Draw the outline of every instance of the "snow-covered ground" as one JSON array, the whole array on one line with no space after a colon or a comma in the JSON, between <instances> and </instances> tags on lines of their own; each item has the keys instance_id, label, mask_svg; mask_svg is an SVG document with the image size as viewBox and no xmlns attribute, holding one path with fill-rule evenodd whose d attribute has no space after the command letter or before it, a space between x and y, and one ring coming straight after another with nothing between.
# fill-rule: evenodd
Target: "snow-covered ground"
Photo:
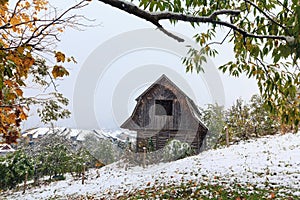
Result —
<instances>
[{"instance_id":1,"label":"snow-covered ground","mask_svg":"<svg viewBox=\"0 0 300 200\"><path fill-rule=\"evenodd\" d=\"M267 185L275 187L279 187L283 186L295 195L300 195L300 133L295 134L291 134L272 136L251 141L243 142L237 145L233 145L228 148L207 151L195 156L173 162L156 165L148 166L145 169L141 167L132 167L126 171L124 166L120 167L116 163L104 167L98 170L90 170L85 184L81 185L81 180L75 181L70 178L64 181L56 182L26 191L24 195L20 192L5 194L4 198L11 199L44 199L56 196L79 195L85 195L90 194L107 199L115 199L116 195L147 187L169 183L179 184L185 181L194 181L204 183L218 183L230 185L232 183L244 184L246 187L252 185L263 188Z\"/></svg>"}]
</instances>

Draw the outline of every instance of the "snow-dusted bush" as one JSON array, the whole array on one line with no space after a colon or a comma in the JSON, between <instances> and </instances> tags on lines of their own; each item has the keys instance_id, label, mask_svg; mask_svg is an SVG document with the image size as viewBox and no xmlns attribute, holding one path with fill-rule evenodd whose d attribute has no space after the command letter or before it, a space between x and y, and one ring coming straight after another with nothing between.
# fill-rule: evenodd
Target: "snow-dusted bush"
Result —
<instances>
[{"instance_id":1,"label":"snow-dusted bush","mask_svg":"<svg viewBox=\"0 0 300 200\"><path fill-rule=\"evenodd\" d=\"M72 152L68 151L67 147L63 144L62 144L57 143L50 146L46 147L42 154L38 155L41 159L39 161L43 162L42 165L43 170L45 175L49 175L50 177L55 176L53 177L61 176L70 171L70 167L72 166L72 160L73 156Z\"/></svg>"},{"instance_id":2,"label":"snow-dusted bush","mask_svg":"<svg viewBox=\"0 0 300 200\"><path fill-rule=\"evenodd\" d=\"M94 158L83 148L81 148L79 144L74 144L71 140L58 136L46 136L33 143L35 144L29 145L24 144L18 148L25 149L26 154L31 157L34 163L34 183L38 185L40 177L49 176L51 180L53 178L58 178L63 179L65 174L68 173L80 175L83 170L83 166L85 165L85 169L87 169L91 166L94 166Z\"/></svg>"},{"instance_id":3,"label":"snow-dusted bush","mask_svg":"<svg viewBox=\"0 0 300 200\"><path fill-rule=\"evenodd\" d=\"M253 95L249 103L245 102L241 98L236 101L233 106L226 111L226 126L227 126L231 142L237 142L241 140L247 140L247 139L259 137L267 135L272 135L276 134L279 130L280 122L277 118L269 113L266 109L262 98L258 95ZM225 141L225 137L223 137L223 142Z\"/></svg>"},{"instance_id":4,"label":"snow-dusted bush","mask_svg":"<svg viewBox=\"0 0 300 200\"><path fill-rule=\"evenodd\" d=\"M165 161L172 161L184 158L192 155L195 153L188 143L182 142L178 140L174 139L169 142L168 143L164 148L162 152L162 160Z\"/></svg>"},{"instance_id":5,"label":"snow-dusted bush","mask_svg":"<svg viewBox=\"0 0 300 200\"><path fill-rule=\"evenodd\" d=\"M37 159L35 159L37 164L37 169L41 174L43 176L47 175L51 177L49 178L56 177L63 177L67 173L71 173L75 172L79 176L83 170L84 164L86 169L91 165L87 165L93 162L94 159L92 157L84 148L75 148L71 146L66 142L58 142L61 140L59 139L56 140L52 141L52 143L47 146L41 151L36 154Z\"/></svg>"},{"instance_id":6,"label":"snow-dusted bush","mask_svg":"<svg viewBox=\"0 0 300 200\"><path fill-rule=\"evenodd\" d=\"M32 177L34 172L34 168L33 159L28 156L25 152L21 150L18 150L13 153L9 154L8 154L4 157L0 157L0 189L7 189L15 187L17 184L22 183L25 179L27 173L28 180Z\"/></svg>"},{"instance_id":7,"label":"snow-dusted bush","mask_svg":"<svg viewBox=\"0 0 300 200\"><path fill-rule=\"evenodd\" d=\"M149 148L146 149L146 154L142 153L144 152L139 152L135 153L131 150L128 150L124 152L122 159L124 162L128 162L128 164L133 165L139 165L141 166L145 164L148 165L160 163L173 161L184 158L190 156L195 155L195 152L188 143L182 142L178 140L174 139L170 140L164 148L154 151L149 151Z\"/></svg>"},{"instance_id":8,"label":"snow-dusted bush","mask_svg":"<svg viewBox=\"0 0 300 200\"><path fill-rule=\"evenodd\" d=\"M119 159L122 153L122 150L115 144L112 141L98 138L96 136L92 135L87 135L83 143L84 148L92 155L95 159L104 164L110 164L114 162Z\"/></svg>"},{"instance_id":9,"label":"snow-dusted bush","mask_svg":"<svg viewBox=\"0 0 300 200\"><path fill-rule=\"evenodd\" d=\"M205 150L214 148L217 144L218 143L218 139L223 135L223 132L225 124L225 111L223 106L219 106L218 104L209 104L204 108L200 108L199 107L201 116L200 116L202 121L208 128L209 129L204 141L203 147L201 148Z\"/></svg>"},{"instance_id":10,"label":"snow-dusted bush","mask_svg":"<svg viewBox=\"0 0 300 200\"><path fill-rule=\"evenodd\" d=\"M279 127L283 125L278 118L270 114L265 107L263 99L258 95L253 95L248 103L240 98L236 100L236 101L230 108L226 109L222 106L215 104L208 104L206 108L200 108L201 118L204 124L208 127L209 131L205 139L205 149L216 148L223 145L226 145L226 131L227 129L230 143L234 143L252 138L255 138L267 135L274 135L279 131Z\"/></svg>"}]
</instances>

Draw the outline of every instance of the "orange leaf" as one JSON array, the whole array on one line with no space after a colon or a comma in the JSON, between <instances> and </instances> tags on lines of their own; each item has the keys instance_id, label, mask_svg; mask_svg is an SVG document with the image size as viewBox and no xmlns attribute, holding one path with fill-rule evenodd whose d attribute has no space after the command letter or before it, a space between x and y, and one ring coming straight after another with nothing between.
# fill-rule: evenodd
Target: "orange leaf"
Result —
<instances>
[{"instance_id":1,"label":"orange leaf","mask_svg":"<svg viewBox=\"0 0 300 200\"><path fill-rule=\"evenodd\" d=\"M34 59L30 57L26 57L23 62L23 63L25 67L26 69L27 67L27 69L33 65L35 60Z\"/></svg>"},{"instance_id":2,"label":"orange leaf","mask_svg":"<svg viewBox=\"0 0 300 200\"><path fill-rule=\"evenodd\" d=\"M4 83L6 85L9 87L12 87L13 83L11 80L5 80Z\"/></svg>"},{"instance_id":3,"label":"orange leaf","mask_svg":"<svg viewBox=\"0 0 300 200\"><path fill-rule=\"evenodd\" d=\"M275 193L273 192L271 192L269 196L270 199L274 199L275 197Z\"/></svg>"},{"instance_id":4,"label":"orange leaf","mask_svg":"<svg viewBox=\"0 0 300 200\"><path fill-rule=\"evenodd\" d=\"M28 2L25 3L25 8L28 9L30 8L30 3Z\"/></svg>"},{"instance_id":5,"label":"orange leaf","mask_svg":"<svg viewBox=\"0 0 300 200\"><path fill-rule=\"evenodd\" d=\"M23 96L23 91L21 89L17 88L18 89L15 89L16 94L19 96Z\"/></svg>"},{"instance_id":6,"label":"orange leaf","mask_svg":"<svg viewBox=\"0 0 300 200\"><path fill-rule=\"evenodd\" d=\"M20 115L20 119L22 120L26 120L27 119L27 115L23 112L21 112Z\"/></svg>"},{"instance_id":7,"label":"orange leaf","mask_svg":"<svg viewBox=\"0 0 300 200\"><path fill-rule=\"evenodd\" d=\"M17 17L12 17L14 18L11 18L10 23L11 25L15 25L20 23L20 19L15 18Z\"/></svg>"},{"instance_id":8,"label":"orange leaf","mask_svg":"<svg viewBox=\"0 0 300 200\"><path fill-rule=\"evenodd\" d=\"M56 29L60 32L64 32L65 31L61 28Z\"/></svg>"},{"instance_id":9,"label":"orange leaf","mask_svg":"<svg viewBox=\"0 0 300 200\"><path fill-rule=\"evenodd\" d=\"M7 122L10 124L14 124L16 119L16 115L13 113L12 113L8 115Z\"/></svg>"}]
</instances>

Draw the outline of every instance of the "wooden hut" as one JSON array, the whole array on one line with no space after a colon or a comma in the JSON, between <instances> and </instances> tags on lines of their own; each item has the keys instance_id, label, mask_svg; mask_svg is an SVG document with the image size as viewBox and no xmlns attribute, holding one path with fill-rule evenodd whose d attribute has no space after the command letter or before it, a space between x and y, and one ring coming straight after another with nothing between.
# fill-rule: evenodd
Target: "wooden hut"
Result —
<instances>
[{"instance_id":1,"label":"wooden hut","mask_svg":"<svg viewBox=\"0 0 300 200\"><path fill-rule=\"evenodd\" d=\"M142 152L144 147L149 147L149 143L153 146L153 150L157 150L164 147L169 140L176 139L190 144L192 148L199 152L208 129L200 120L200 113L197 107L193 101L165 75L163 75L147 89L136 99L137 103L132 115L121 125L121 128L132 130L137 132L136 151L138 152Z\"/></svg>"}]
</instances>

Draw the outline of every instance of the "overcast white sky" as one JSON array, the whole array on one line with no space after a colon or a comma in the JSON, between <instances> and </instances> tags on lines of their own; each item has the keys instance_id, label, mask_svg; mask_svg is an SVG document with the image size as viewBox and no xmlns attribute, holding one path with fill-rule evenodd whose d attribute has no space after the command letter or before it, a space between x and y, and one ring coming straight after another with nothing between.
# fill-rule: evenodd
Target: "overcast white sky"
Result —
<instances>
[{"instance_id":1,"label":"overcast white sky","mask_svg":"<svg viewBox=\"0 0 300 200\"><path fill-rule=\"evenodd\" d=\"M91 76L95 80L85 77L87 85L74 86L78 79L82 74L86 63L91 62L92 53L100 52L99 48L103 47L104 44L109 45L116 38L120 38L127 33L131 31L148 28L156 28L149 23L113 8L97 1L93 1L89 6L83 9L80 14L84 14L87 18L97 20L93 23L102 25L81 31L70 29L63 34L57 49L75 57L79 64L67 66L70 76L60 83L59 89L64 95L70 99L70 103L69 108L72 113L72 118L65 120L60 120L54 125L75 128L96 129L100 128L111 129L117 129L120 123L130 115L135 105L134 99L148 86L157 79L160 73L166 73L177 84L189 95L192 94L191 96L198 105L202 106L209 103L213 103L214 99L209 91L209 87L203 79L203 75L191 74L186 74L184 66L182 65L180 57L162 49L153 49L145 48L141 45L136 50L125 52L119 55L118 59L112 60L110 64L106 66L101 66L102 60L108 59L104 52L105 58L100 55L98 60L93 57L95 64L105 68L104 73L95 75L96 70L90 70ZM226 107L232 105L235 99L241 97L247 101L253 94L258 93L255 81L244 78L232 78L220 73L215 75L220 77L224 89L225 97L224 102ZM188 24L180 23L175 27L170 25L166 22L164 27L190 38L198 31L204 30L205 26L195 30ZM225 63L233 56L229 45L224 45L219 48L219 55L210 61L210 66L215 67ZM93 94L81 97L79 102L72 98L78 98L78 94L74 96L75 91L85 87L89 87L93 83L95 88ZM26 128L44 126L38 119L35 113L31 113L31 117L23 127ZM78 112L80 105L84 110L86 105L92 98L95 105L88 105L93 111L91 117L87 117L89 113L82 114ZM50 0L50 3L63 8L69 5L71 1L66 1ZM118 48L113 42L110 46L117 49L128 45L135 44L136 40L120 42ZM151 35L148 34L144 36L146 41L151 40ZM226 34L226 30L221 30L220 39ZM128 86L132 83L137 81L138 85ZM145 77L144 82L138 81L141 77ZM123 97L119 94L121 89ZM136 75L136 81L135 79L131 76ZM130 87L135 89L125 90ZM130 80L126 79L124 77L130 77ZM173 43L178 43L174 39ZM146 70L150 68L152 72ZM160 70L156 70L160 66ZM163 34L159 33L164 38ZM124 107L126 111L124 114Z\"/></svg>"}]
</instances>

